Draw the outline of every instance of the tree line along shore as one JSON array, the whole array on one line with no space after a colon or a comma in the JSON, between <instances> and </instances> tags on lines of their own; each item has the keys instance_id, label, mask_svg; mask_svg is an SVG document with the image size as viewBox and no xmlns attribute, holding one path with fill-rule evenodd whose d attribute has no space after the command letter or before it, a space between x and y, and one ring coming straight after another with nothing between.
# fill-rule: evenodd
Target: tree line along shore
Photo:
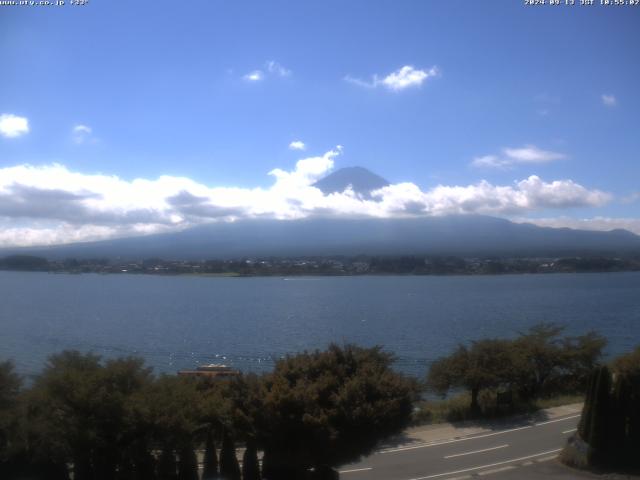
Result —
<instances>
[{"instance_id":1,"label":"tree line along shore","mask_svg":"<svg viewBox=\"0 0 640 480\"><path fill-rule=\"evenodd\" d=\"M423 255L347 256L245 258L228 260L170 260L155 258L140 260L122 260L105 258L50 260L43 257L28 255L10 255L0 259L0 270L23 271L36 271L56 273L144 274L167 275L192 274L227 276L274 276L319 275L331 276L348 275L481 275L536 273L570 273L640 271L640 257L630 256L621 257L588 255L584 256L513 258L485 257L427 256Z\"/></svg>"},{"instance_id":2,"label":"tree line along shore","mask_svg":"<svg viewBox=\"0 0 640 480\"><path fill-rule=\"evenodd\" d=\"M462 400L451 404L450 419L487 417L525 411L540 401L563 395L587 395L588 418L578 429L591 454L585 465L610 466L638 462L637 455L621 458L602 453L601 445L619 438L629 452L640 447L640 347L604 365L602 355L607 340L593 331L580 336L564 336L562 326L541 323L513 338L483 339L461 346L433 363L424 379L416 379L393 370L394 355L379 347L365 348L354 345L329 345L326 349L290 355L278 361L272 371L261 375L247 374L224 378L204 378L154 374L141 358L131 357L104 359L90 353L66 351L51 356L40 374L27 387L9 360L0 364L0 478L46 480L204 480L213 479L242 480L337 479L337 466L354 462L412 424L432 420L438 400L424 401L424 392ZM617 430L611 432L602 426L615 411Z\"/></svg>"}]
</instances>

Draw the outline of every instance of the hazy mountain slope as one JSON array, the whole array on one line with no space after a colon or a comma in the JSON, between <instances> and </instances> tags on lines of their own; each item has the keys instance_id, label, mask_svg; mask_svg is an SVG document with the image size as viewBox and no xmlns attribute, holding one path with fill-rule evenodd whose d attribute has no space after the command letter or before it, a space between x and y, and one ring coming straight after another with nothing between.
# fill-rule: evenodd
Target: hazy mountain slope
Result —
<instances>
[{"instance_id":1,"label":"hazy mountain slope","mask_svg":"<svg viewBox=\"0 0 640 480\"><path fill-rule=\"evenodd\" d=\"M421 254L475 256L560 256L588 254L604 255L640 253L640 237L623 230L603 232L545 228L529 224L516 224L504 219L477 215L457 215L455 216L394 219L318 217L292 221L261 219L203 225L175 233L42 248L0 250L0 257L12 253L27 253L54 258L90 258L103 257L133 259L156 257L175 259L231 258L269 256L379 255ZM343 191L350 185L357 194L368 197L369 192L389 184L385 179L361 167L349 167L336 171L314 184L326 194Z\"/></svg>"},{"instance_id":2,"label":"hazy mountain slope","mask_svg":"<svg viewBox=\"0 0 640 480\"><path fill-rule=\"evenodd\" d=\"M601 232L546 228L528 224L516 224L503 219L483 216L449 216L442 217L399 219L353 219L319 218L291 221L251 220L202 226L176 233L43 248L34 248L22 251L52 258L81 257L119 257L137 259L156 257L171 259L235 258L247 256L276 256L380 254L417 254L523 256L549 256L592 254L622 254L640 251L640 237L623 230Z\"/></svg>"}]
</instances>

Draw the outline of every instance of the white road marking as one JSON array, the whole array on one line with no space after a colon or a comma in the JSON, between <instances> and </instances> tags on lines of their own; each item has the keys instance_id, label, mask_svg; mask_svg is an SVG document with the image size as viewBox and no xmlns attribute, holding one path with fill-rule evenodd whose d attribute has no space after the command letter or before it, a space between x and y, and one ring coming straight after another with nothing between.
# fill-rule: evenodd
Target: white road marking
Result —
<instances>
[{"instance_id":1,"label":"white road marking","mask_svg":"<svg viewBox=\"0 0 640 480\"><path fill-rule=\"evenodd\" d=\"M505 467L501 467L489 470L478 472L478 475L481 476L493 474L505 471L511 470L517 468L514 466L503 466Z\"/></svg>"},{"instance_id":2,"label":"white road marking","mask_svg":"<svg viewBox=\"0 0 640 480\"><path fill-rule=\"evenodd\" d=\"M539 426L554 423L569 420L575 418L577 418L581 416L580 414L576 415L548 421L539 423L536 423L535 426Z\"/></svg>"},{"instance_id":3,"label":"white road marking","mask_svg":"<svg viewBox=\"0 0 640 480\"><path fill-rule=\"evenodd\" d=\"M482 449L469 452L454 454L446 456L443 458L448 459L463 456L468 455L485 452L499 449L508 447L509 445L508 444L504 444L499 446Z\"/></svg>"},{"instance_id":4,"label":"white road marking","mask_svg":"<svg viewBox=\"0 0 640 480\"><path fill-rule=\"evenodd\" d=\"M548 456L547 457L537 458L535 461L539 463L549 461L554 459L557 458L558 455L554 455L556 454Z\"/></svg>"},{"instance_id":5,"label":"white road marking","mask_svg":"<svg viewBox=\"0 0 640 480\"><path fill-rule=\"evenodd\" d=\"M431 447L453 443L457 442L466 441L504 434L553 423L569 420L580 417L582 415L578 414L535 424L484 434L472 436L468 436L463 438L446 440L445 441L426 443L421 443L417 445L410 445L406 446L381 450L377 452L384 454Z\"/></svg>"},{"instance_id":6,"label":"white road marking","mask_svg":"<svg viewBox=\"0 0 640 480\"><path fill-rule=\"evenodd\" d=\"M366 468L353 469L347 470L343 470L339 471L340 474L351 473L359 472L368 471L372 470L371 466Z\"/></svg>"},{"instance_id":7,"label":"white road marking","mask_svg":"<svg viewBox=\"0 0 640 480\"><path fill-rule=\"evenodd\" d=\"M488 468L494 467L500 465L504 465L509 463L516 462L550 454L558 452L562 450L561 448L558 449L542 452L536 454L498 462L491 464L468 468L460 470L449 472L420 477L411 478L410 480L425 480L450 475Z\"/></svg>"},{"instance_id":8,"label":"white road marking","mask_svg":"<svg viewBox=\"0 0 640 480\"><path fill-rule=\"evenodd\" d=\"M497 435L504 434L512 432L526 429L533 428L532 424L525 426L502 431L485 434L450 440L434 443L417 445L415 446L400 447L393 449L383 450L378 453L392 453L400 451L411 450L420 448L424 448L459 442L489 437Z\"/></svg>"},{"instance_id":9,"label":"white road marking","mask_svg":"<svg viewBox=\"0 0 640 480\"><path fill-rule=\"evenodd\" d=\"M572 428L574 429L570 429L562 432L562 434L566 434L571 433L577 431L577 428Z\"/></svg>"}]
</instances>

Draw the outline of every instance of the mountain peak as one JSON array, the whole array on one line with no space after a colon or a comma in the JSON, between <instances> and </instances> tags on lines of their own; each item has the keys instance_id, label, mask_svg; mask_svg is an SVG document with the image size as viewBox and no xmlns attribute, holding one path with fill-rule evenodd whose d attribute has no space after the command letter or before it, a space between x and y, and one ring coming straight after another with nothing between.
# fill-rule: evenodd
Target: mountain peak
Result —
<instances>
[{"instance_id":1,"label":"mountain peak","mask_svg":"<svg viewBox=\"0 0 640 480\"><path fill-rule=\"evenodd\" d=\"M324 194L341 193L350 186L354 192L366 198L370 198L370 192L377 189L390 185L390 182L376 174L363 167L355 166L342 168L331 173L313 184L313 186L320 189Z\"/></svg>"}]
</instances>

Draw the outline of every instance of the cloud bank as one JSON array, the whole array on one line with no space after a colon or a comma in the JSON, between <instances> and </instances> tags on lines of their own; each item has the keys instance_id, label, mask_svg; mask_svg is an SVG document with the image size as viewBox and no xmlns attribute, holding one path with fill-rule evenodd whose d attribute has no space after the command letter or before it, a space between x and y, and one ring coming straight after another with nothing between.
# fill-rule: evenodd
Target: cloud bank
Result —
<instances>
[{"instance_id":1,"label":"cloud bank","mask_svg":"<svg viewBox=\"0 0 640 480\"><path fill-rule=\"evenodd\" d=\"M79 173L59 164L37 166L19 165L0 169L0 228L0 246L57 244L179 230L204 223L255 218L270 218L282 220L299 219L317 215L390 217L460 214L523 215L531 211L561 208L601 206L610 200L610 194L597 190L591 190L570 180L545 181L535 175L509 185L494 185L486 181L464 186L440 185L425 191L412 183L393 184L372 192L371 198L364 198L352 190L325 195L312 184L333 169L335 160L342 152L340 145L322 155L299 160L293 170L274 169L268 173L274 179L269 188L211 187L185 177L164 176L154 179L125 180L113 175Z\"/></svg>"}]
</instances>

